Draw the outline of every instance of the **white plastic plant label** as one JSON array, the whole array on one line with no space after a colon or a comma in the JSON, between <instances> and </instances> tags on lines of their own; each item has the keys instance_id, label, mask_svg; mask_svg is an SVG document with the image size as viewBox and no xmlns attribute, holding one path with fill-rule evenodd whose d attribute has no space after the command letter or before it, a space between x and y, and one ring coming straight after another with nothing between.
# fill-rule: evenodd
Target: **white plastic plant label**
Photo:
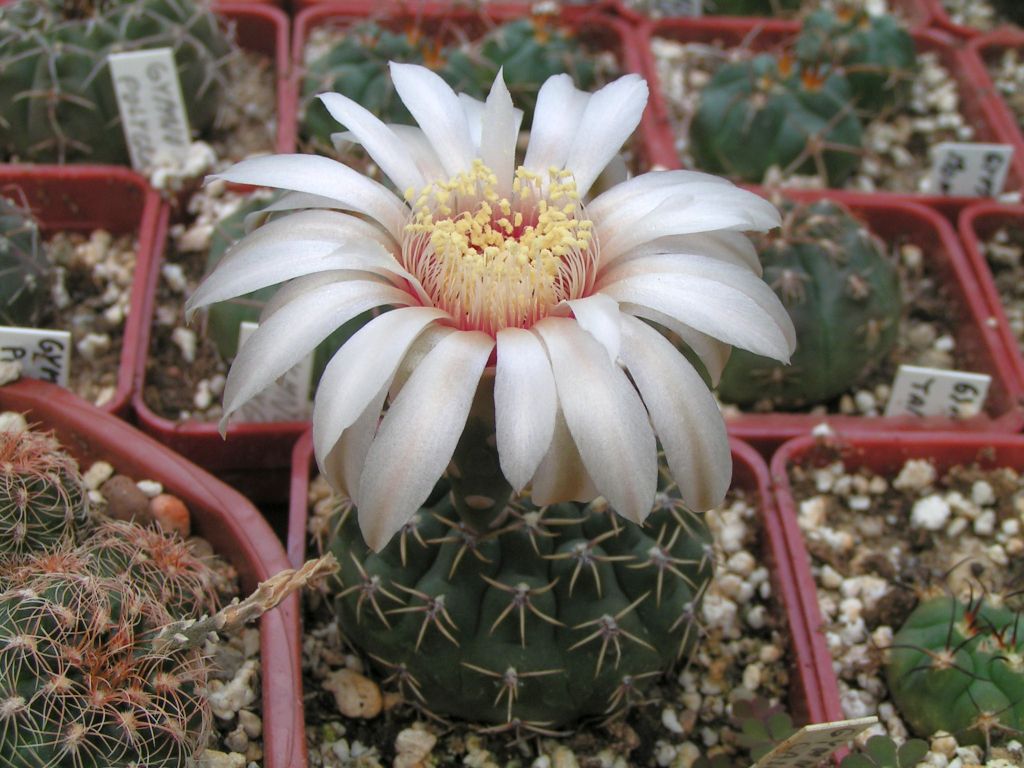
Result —
<instances>
[{"instance_id":1,"label":"white plastic plant label","mask_svg":"<svg viewBox=\"0 0 1024 768\"><path fill-rule=\"evenodd\" d=\"M55 383L63 387L67 386L70 366L71 332L58 330L41 330L28 328L0 326L0 362L20 364L23 376Z\"/></svg>"},{"instance_id":2,"label":"white plastic plant label","mask_svg":"<svg viewBox=\"0 0 1024 768\"><path fill-rule=\"evenodd\" d=\"M994 197L1002 193L1013 154L1013 146L997 144L942 142L932 149L931 186L936 193L949 196Z\"/></svg>"},{"instance_id":3,"label":"white plastic plant label","mask_svg":"<svg viewBox=\"0 0 1024 768\"><path fill-rule=\"evenodd\" d=\"M777 746L755 763L751 768L815 768L837 749L844 746L860 733L878 722L876 715L853 719L805 726Z\"/></svg>"},{"instance_id":4,"label":"white plastic plant label","mask_svg":"<svg viewBox=\"0 0 1024 768\"><path fill-rule=\"evenodd\" d=\"M161 164L181 165L186 158L190 143L190 132L187 114L172 49L164 47L155 49L123 53L109 54L108 59L124 132L133 168L146 173Z\"/></svg>"},{"instance_id":5,"label":"white plastic plant label","mask_svg":"<svg viewBox=\"0 0 1024 768\"><path fill-rule=\"evenodd\" d=\"M309 396L312 380L313 365L311 355L292 368L276 381L241 407L231 419L235 422L267 422L300 421L308 419L311 414L311 401ZM258 323L242 322L240 326L239 339L239 350L258 327Z\"/></svg>"},{"instance_id":6,"label":"white plastic plant label","mask_svg":"<svg viewBox=\"0 0 1024 768\"><path fill-rule=\"evenodd\" d=\"M967 418L981 413L992 378L986 374L982 374L905 365L900 365L892 387L891 395L884 414L887 417L910 415L921 417L932 416L943 416L949 418Z\"/></svg>"}]
</instances>

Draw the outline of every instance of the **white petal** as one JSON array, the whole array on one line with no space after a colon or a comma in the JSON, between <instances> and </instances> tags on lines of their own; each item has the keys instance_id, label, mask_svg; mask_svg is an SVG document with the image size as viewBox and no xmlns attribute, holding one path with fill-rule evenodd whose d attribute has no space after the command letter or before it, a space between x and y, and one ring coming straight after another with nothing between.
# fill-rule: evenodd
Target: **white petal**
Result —
<instances>
[{"instance_id":1,"label":"white petal","mask_svg":"<svg viewBox=\"0 0 1024 768\"><path fill-rule=\"evenodd\" d=\"M687 505L696 511L705 511L721 503L730 485L732 472L731 455L725 424L715 400L698 373L680 353L656 331L639 320L626 317L623 321L624 342L622 357L643 399L662 445L667 463Z\"/></svg>"},{"instance_id":2,"label":"white petal","mask_svg":"<svg viewBox=\"0 0 1024 768\"><path fill-rule=\"evenodd\" d=\"M433 147L421 129L415 126L396 124L387 125L407 146L409 151L414 158L418 168L427 181L447 180L448 177Z\"/></svg>"},{"instance_id":3,"label":"white petal","mask_svg":"<svg viewBox=\"0 0 1024 768\"><path fill-rule=\"evenodd\" d=\"M409 294L392 287L368 281L351 281L324 285L305 293L264 319L254 333L241 347L228 375L224 393L222 429L232 412L261 391L299 362L333 331L362 312L385 304L404 305L409 303Z\"/></svg>"},{"instance_id":4,"label":"white petal","mask_svg":"<svg viewBox=\"0 0 1024 768\"><path fill-rule=\"evenodd\" d=\"M623 302L619 307L623 313L646 319L659 324L680 337L700 359L707 371L713 386L718 386L722 372L729 359L732 348L730 345L697 330L675 318L647 307Z\"/></svg>"},{"instance_id":5,"label":"white petal","mask_svg":"<svg viewBox=\"0 0 1024 768\"><path fill-rule=\"evenodd\" d=\"M793 334L792 321L770 288L746 270L732 268L738 273L725 282L708 277L672 274L655 274L639 275L605 286L600 290L618 301L647 307L675 318L699 331L741 348L787 362L794 346L789 342ZM772 306L762 289L767 290L778 306ZM742 282L740 276L756 281L757 285Z\"/></svg>"},{"instance_id":6,"label":"white petal","mask_svg":"<svg viewBox=\"0 0 1024 768\"><path fill-rule=\"evenodd\" d=\"M745 267L760 277L764 272L756 249L749 237L741 232L723 231L716 231L663 237L656 239L635 248L628 254L619 258L618 263L625 259L657 254L686 253L700 254Z\"/></svg>"},{"instance_id":7,"label":"white petal","mask_svg":"<svg viewBox=\"0 0 1024 768\"><path fill-rule=\"evenodd\" d=\"M689 184L702 184L709 183L732 187L733 183L724 178L701 172L688 170L665 170L649 172L629 179L611 188L595 197L587 205L588 212L596 218L603 218L613 213L623 205L639 197L649 195L659 190L686 191L682 188ZM669 196L675 192L663 191L663 196Z\"/></svg>"},{"instance_id":8,"label":"white petal","mask_svg":"<svg viewBox=\"0 0 1024 768\"><path fill-rule=\"evenodd\" d=\"M403 192L411 188L418 191L427 184L405 144L377 117L356 102L338 93L322 93L319 98L333 118L346 127L357 137L361 145L388 178Z\"/></svg>"},{"instance_id":9,"label":"white petal","mask_svg":"<svg viewBox=\"0 0 1024 768\"><path fill-rule=\"evenodd\" d=\"M617 363L621 341L620 313L618 303L606 295L596 293L584 298L565 301L571 309L579 325L601 343L605 348L612 363Z\"/></svg>"},{"instance_id":10,"label":"white petal","mask_svg":"<svg viewBox=\"0 0 1024 768\"><path fill-rule=\"evenodd\" d=\"M475 155L465 114L456 95L440 76L422 66L390 62L390 69L396 91L432 145L446 173L451 177L470 168Z\"/></svg>"},{"instance_id":11,"label":"white petal","mask_svg":"<svg viewBox=\"0 0 1024 768\"><path fill-rule=\"evenodd\" d=\"M319 451L315 453L320 471L327 479L330 485L339 493L358 503L359 491L359 480L365 461L366 455L376 433L387 392L387 386L383 386L373 397L356 420L340 436L340 437L325 455ZM327 397L331 394L318 389L317 402L323 397Z\"/></svg>"},{"instance_id":12,"label":"white petal","mask_svg":"<svg viewBox=\"0 0 1024 768\"><path fill-rule=\"evenodd\" d=\"M481 144L483 127L483 116L485 105L483 101L464 93L458 93L459 102L464 112L469 130L469 134L475 150L478 152Z\"/></svg>"},{"instance_id":13,"label":"white petal","mask_svg":"<svg viewBox=\"0 0 1024 768\"><path fill-rule=\"evenodd\" d=\"M586 106L564 166L574 174L578 192L583 198L600 173L609 163L638 125L648 98L647 82L637 74L629 74L614 81L593 94Z\"/></svg>"},{"instance_id":14,"label":"white petal","mask_svg":"<svg viewBox=\"0 0 1024 768\"><path fill-rule=\"evenodd\" d=\"M508 198L512 197L512 182L515 169L514 165L518 128L511 97L502 77L502 70L499 69L486 102L482 118L482 128L480 148L480 157L484 164L494 172L497 178L496 191L500 197Z\"/></svg>"},{"instance_id":15,"label":"white petal","mask_svg":"<svg viewBox=\"0 0 1024 768\"><path fill-rule=\"evenodd\" d=\"M448 335L423 359L387 412L368 451L359 485L359 524L367 544L375 551L382 549L399 529L412 517L428 496L450 461L463 430L480 378L494 345L493 338L478 332L456 332Z\"/></svg>"},{"instance_id":16,"label":"white petal","mask_svg":"<svg viewBox=\"0 0 1024 768\"><path fill-rule=\"evenodd\" d=\"M523 164L526 169L545 174L550 167L560 168L564 166L591 94L575 88L571 77L565 73L548 78L539 90L528 146Z\"/></svg>"},{"instance_id":17,"label":"white petal","mask_svg":"<svg viewBox=\"0 0 1024 768\"><path fill-rule=\"evenodd\" d=\"M364 214L380 222L397 241L401 241L409 214L406 204L383 185L348 167L329 158L315 155L275 155L249 158L212 177L235 183L290 190L332 199L338 207Z\"/></svg>"},{"instance_id":18,"label":"white petal","mask_svg":"<svg viewBox=\"0 0 1024 768\"><path fill-rule=\"evenodd\" d=\"M532 480L530 494L532 503L540 506L568 501L590 502L599 494L589 475L566 423L561 408L557 408L554 428L551 443Z\"/></svg>"},{"instance_id":19,"label":"white petal","mask_svg":"<svg viewBox=\"0 0 1024 768\"><path fill-rule=\"evenodd\" d=\"M335 354L325 368L319 386L313 414L314 449L317 455L325 455L337 441L342 432L350 426L382 387L386 390L390 385L397 369L412 343L428 324L444 318L446 314L438 309L422 307L408 307L386 312L370 321L350 338Z\"/></svg>"},{"instance_id":20,"label":"white petal","mask_svg":"<svg viewBox=\"0 0 1024 768\"><path fill-rule=\"evenodd\" d=\"M657 483L657 461L655 440L643 402L623 371L609 360L606 350L572 319L548 317L533 326L544 342L552 365L559 401L567 424L585 465L598 490L621 515L639 524L651 512Z\"/></svg>"},{"instance_id":21,"label":"white petal","mask_svg":"<svg viewBox=\"0 0 1024 768\"><path fill-rule=\"evenodd\" d=\"M551 444L557 409L557 397L551 366L542 343L532 332L518 328L505 328L497 333L497 358L494 393L497 444L501 470L517 493L530 481Z\"/></svg>"}]
</instances>

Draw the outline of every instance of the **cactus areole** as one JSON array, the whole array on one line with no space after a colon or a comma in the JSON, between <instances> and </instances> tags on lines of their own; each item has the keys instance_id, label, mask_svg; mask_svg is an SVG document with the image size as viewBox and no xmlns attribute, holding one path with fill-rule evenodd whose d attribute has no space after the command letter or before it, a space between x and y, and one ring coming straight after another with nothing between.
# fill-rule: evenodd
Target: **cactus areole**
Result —
<instances>
[{"instance_id":1,"label":"cactus areole","mask_svg":"<svg viewBox=\"0 0 1024 768\"><path fill-rule=\"evenodd\" d=\"M521 117L499 72L485 102L454 93L438 75L422 67L391 63L393 86L420 127L389 127L346 96L323 94L323 105L369 154L399 194L328 158L297 155L248 160L220 175L227 180L288 189L276 210L303 208L257 228L226 256L189 301L192 310L286 280L266 308L260 327L239 351L225 387L225 418L334 330L370 308L382 309L347 341L326 366L315 400L313 441L319 467L346 501L331 544L344 564L334 599L344 630L400 686L434 712L493 722L496 729L547 731L581 716L613 712L691 647L698 601L709 576L706 527L697 513L721 502L731 478L731 459L721 415L700 375L651 323L672 328L717 379L731 342L783 359L793 351L793 328L780 301L760 278L760 265L744 230L773 228L779 216L771 204L720 179L683 170L639 176L592 196L593 185L638 123L647 99L646 82L626 75L592 94L577 90L567 75L552 76L540 88L528 147L520 163L516 153Z\"/></svg>"}]
</instances>

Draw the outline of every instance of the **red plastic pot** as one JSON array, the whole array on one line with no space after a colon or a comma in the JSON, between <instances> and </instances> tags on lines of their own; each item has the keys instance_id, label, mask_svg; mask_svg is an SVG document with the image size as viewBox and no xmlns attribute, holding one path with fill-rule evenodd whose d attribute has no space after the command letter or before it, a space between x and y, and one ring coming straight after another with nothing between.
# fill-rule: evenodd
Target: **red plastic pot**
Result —
<instances>
[{"instance_id":1,"label":"red plastic pot","mask_svg":"<svg viewBox=\"0 0 1024 768\"><path fill-rule=\"evenodd\" d=\"M906 20L909 26L915 28L924 28L930 25L933 19L930 4L931 0L893 0L890 4L899 15ZM637 21L643 20L648 18L645 14L631 7L626 0L611 0L611 4L617 6L617 12L624 17ZM722 19L730 19L741 18L735 16L716 16ZM711 17L716 15L704 12L703 17Z\"/></svg>"},{"instance_id":2,"label":"red plastic pot","mask_svg":"<svg viewBox=\"0 0 1024 768\"><path fill-rule=\"evenodd\" d=\"M956 347L966 359L966 370L992 375L992 380L984 415L960 421L937 418L900 417L892 418L839 415L818 416L800 413L747 413L726 419L730 433L769 452L788 439L809 433L817 425L825 421L838 433L887 430L962 429L977 431L1014 432L1024 426L1023 387L1006 357L1001 336L991 321L992 313L952 228L945 219L929 208L915 203L886 200L870 194L792 190L785 193L786 197L804 202L827 198L846 205L886 242L907 241L920 246L938 283L948 288L950 300L949 312L956 320Z\"/></svg>"},{"instance_id":3,"label":"red plastic pot","mask_svg":"<svg viewBox=\"0 0 1024 768\"><path fill-rule=\"evenodd\" d=\"M955 23L951 18L944 6L942 0L924 0L930 7L934 23L936 26L961 38L969 39L983 34L983 30L969 26Z\"/></svg>"},{"instance_id":4,"label":"red plastic pot","mask_svg":"<svg viewBox=\"0 0 1024 768\"><path fill-rule=\"evenodd\" d=\"M139 354L138 339L144 333L145 313L143 309L146 283L155 271L156 250L162 242L166 223L165 214L158 196L141 176L125 168L83 165L55 166L27 165L0 165L0 191L25 201L40 225L44 237L61 231L87 233L101 228L115 235L134 233L137 240L135 275L130 297L130 308L125 324L115 394L102 407L103 411L123 416L127 413L134 387L133 377ZM75 366L75 354L72 350L71 365Z\"/></svg>"},{"instance_id":5,"label":"red plastic pot","mask_svg":"<svg viewBox=\"0 0 1024 768\"><path fill-rule=\"evenodd\" d=\"M252 591L257 583L291 566L279 541L256 509L237 492L121 420L100 411L66 390L41 382L23 380L0 388L0 409L24 412L30 422L52 431L80 463L105 460L130 477L158 480L167 491L181 498L191 510L194 531L205 539L237 569L243 591ZM294 594L260 619L264 763L267 768L294 768L305 765L300 659L299 598Z\"/></svg>"},{"instance_id":6,"label":"red plastic pot","mask_svg":"<svg viewBox=\"0 0 1024 768\"><path fill-rule=\"evenodd\" d=\"M1018 391L1024 391L1024 357L1021 347L1009 325L1006 314L982 245L1000 227L1010 224L1024 225L1024 205L1009 206L992 203L979 203L964 210L959 217L959 233L964 246L966 257L977 278L979 289L991 312L989 324L994 326L1016 379Z\"/></svg>"},{"instance_id":7,"label":"red plastic pot","mask_svg":"<svg viewBox=\"0 0 1024 768\"><path fill-rule=\"evenodd\" d=\"M1017 49L1024 57L1024 31L1016 28L1002 28L970 40L965 51L965 61L971 78L976 84L976 89L985 96L984 105L993 123L1001 126L1005 142L1014 146L1014 158L1019 162L1024 162L1024 130L1022 124L1024 117L1018 118L1010 108L995 85L989 70L989 62L997 60L1006 49Z\"/></svg>"},{"instance_id":8,"label":"red plastic pot","mask_svg":"<svg viewBox=\"0 0 1024 768\"><path fill-rule=\"evenodd\" d=\"M669 38L683 43L698 42L729 48L745 46L754 51L774 50L798 33L800 25L796 22L716 17L707 17L696 19L664 19L642 23L637 32L643 43L641 51L643 73L650 85L651 95L648 109L653 118L641 124L645 142L651 148L655 161L669 168L680 168L668 106L660 86L650 42L653 37ZM918 52L936 52L942 64L957 82L960 95L960 111L968 124L975 128L974 142L1007 143L1002 125L994 123L985 107L986 94L979 91L964 53L950 36L939 31L918 29L912 32ZM964 207L978 199L917 193L874 192L873 196L879 200L892 201L913 200L936 208L952 218ZM1024 158L1015 156L1007 177L1005 190L1015 190L1024 187Z\"/></svg>"},{"instance_id":9,"label":"red plastic pot","mask_svg":"<svg viewBox=\"0 0 1024 768\"><path fill-rule=\"evenodd\" d=\"M142 395L151 338L151 326L160 274L159 269L154 269L145 282L145 302L142 309L143 327L139 337L135 371L137 386L132 398L132 407L141 428L195 463L242 486L256 498L282 499L287 481L289 455L294 442L306 426L306 422L231 425L226 441L219 436L216 423L196 422L177 422L157 415L146 403ZM288 31L288 18L280 9L260 4L224 2L216 4L216 11L235 25L241 47L273 57L275 62L278 114L275 150L282 153L294 152L295 143L294 99L290 94Z\"/></svg>"},{"instance_id":10,"label":"red plastic pot","mask_svg":"<svg viewBox=\"0 0 1024 768\"><path fill-rule=\"evenodd\" d=\"M835 682L823 636L811 630L805 619L808 609L803 603L814 594L814 583L795 517L790 519L778 514L774 506L768 469L760 455L749 445L737 440L730 440L733 462L733 486L751 493L757 501L759 518L763 531L762 541L764 561L771 574L772 592L790 635L788 654L791 675L789 709L795 720L806 723L826 722L841 719ZM307 432L294 447L287 545L289 559L295 563L302 563L306 557L308 495L310 479L316 472L312 446L312 432Z\"/></svg>"},{"instance_id":11,"label":"red plastic pot","mask_svg":"<svg viewBox=\"0 0 1024 768\"><path fill-rule=\"evenodd\" d=\"M295 19L292 44L293 56L293 93L296 99L294 114L298 116L304 70L304 50L312 29L329 25L344 26L371 19L385 26L397 29L417 28L449 40L478 37L495 24L531 16L530 6L526 4L487 3L477 8L441 2L380 3L373 0L350 0L346 2L315 2L299 12ZM571 29L579 38L592 43L596 49L611 51L615 56L623 73L642 72L641 42L636 36L633 26L604 12L606 2L560 6L556 17L557 23ZM634 134L634 144L640 168L649 168L657 160L647 145ZM653 119L652 107L649 103L643 120Z\"/></svg>"}]
</instances>

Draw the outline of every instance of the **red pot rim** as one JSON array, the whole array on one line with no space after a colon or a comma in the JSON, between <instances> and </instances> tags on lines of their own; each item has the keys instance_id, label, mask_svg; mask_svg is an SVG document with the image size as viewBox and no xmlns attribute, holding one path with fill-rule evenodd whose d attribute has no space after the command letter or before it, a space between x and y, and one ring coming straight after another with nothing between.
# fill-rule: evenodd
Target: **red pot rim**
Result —
<instances>
[{"instance_id":1,"label":"red pot rim","mask_svg":"<svg viewBox=\"0 0 1024 768\"><path fill-rule=\"evenodd\" d=\"M757 493L759 518L764 530L769 564L772 571L773 592L781 601L790 634L791 667L795 675L789 696L810 722L828 722L842 718L837 684L824 638L816 629L820 622L812 625L807 621L814 595L814 583L795 517L790 519L776 510L767 464L755 449L742 441L730 439L734 468L734 482ZM294 563L302 563L306 556L306 528L311 471L315 470L312 431L307 431L296 444L293 454L287 541L288 558Z\"/></svg>"},{"instance_id":2,"label":"red pot rim","mask_svg":"<svg viewBox=\"0 0 1024 768\"><path fill-rule=\"evenodd\" d=\"M105 459L130 476L160 481L169 492L179 496L191 510L194 528L232 562L239 574L244 591L253 589L257 582L291 566L279 541L256 508L237 492L120 419L103 412L64 389L42 382L24 380L0 387L0 408L25 412L29 420L55 432L67 449L79 459ZM305 741L303 727L301 681L301 644L298 595L293 595L262 618L260 626L265 765L269 768L294 768L305 764Z\"/></svg>"},{"instance_id":3,"label":"red pot rim","mask_svg":"<svg viewBox=\"0 0 1024 768\"><path fill-rule=\"evenodd\" d=\"M126 415L134 389L134 373L139 353L138 339L144 332L145 314L141 308L145 300L145 286L155 268L158 244L162 242L162 204L158 195L140 174L119 166L8 164L0 166L0 188L22 189L43 231L107 229L115 234L134 233L136 237L136 259L129 301L130 308L125 322L114 396L100 409L111 414ZM134 227L125 226L129 219L134 220ZM75 355L72 351L72 366Z\"/></svg>"},{"instance_id":4,"label":"red pot rim","mask_svg":"<svg viewBox=\"0 0 1024 768\"><path fill-rule=\"evenodd\" d=\"M905 200L885 200L874 194L811 190L787 190L778 190L787 198L805 202L827 199L847 205L855 214L869 219L881 219L887 214L899 216L902 222L916 221L921 228L933 233L938 247L929 254L954 279L948 281L963 309L963 321L975 332L976 352L987 364L986 373L992 374L994 390L990 394L1001 393L1002 407L988 416L955 422L945 419L890 418L829 414L821 416L798 413L746 413L726 420L730 433L763 448L772 449L788 439L810 432L817 425L825 423L840 433L900 430L958 429L978 431L1017 432L1024 424L1024 383L1007 359L1002 334L989 322L992 315L986 296L950 224L933 209ZM762 188L752 188L766 197L769 193Z\"/></svg>"},{"instance_id":5,"label":"red pot rim","mask_svg":"<svg viewBox=\"0 0 1024 768\"><path fill-rule=\"evenodd\" d=\"M703 17L683 20L673 19L646 20L638 25L637 36L643 43L640 51L643 67L642 73L650 85L651 94L649 108L654 117L649 123L650 135L645 137L656 160L667 168L682 168L676 152L669 110L661 89L650 41L655 36L667 33L711 35L723 32L742 40L757 37L773 41L799 33L800 22L755 19L750 18ZM970 58L954 38L939 30L915 28L910 30L918 50L937 52L943 63L957 83L960 95L960 111L978 134L976 141L1011 143L1002 123L993 119L987 106L990 95L981 91L973 80L974 74L969 62ZM964 207L978 200L977 198L946 196L931 193L882 191L869 193L874 197L888 201L912 201L925 204L953 217ZM1006 186L1011 190L1024 187L1024 158L1020 152L1014 154ZM848 191L840 188L828 188L834 191Z\"/></svg>"}]
</instances>

